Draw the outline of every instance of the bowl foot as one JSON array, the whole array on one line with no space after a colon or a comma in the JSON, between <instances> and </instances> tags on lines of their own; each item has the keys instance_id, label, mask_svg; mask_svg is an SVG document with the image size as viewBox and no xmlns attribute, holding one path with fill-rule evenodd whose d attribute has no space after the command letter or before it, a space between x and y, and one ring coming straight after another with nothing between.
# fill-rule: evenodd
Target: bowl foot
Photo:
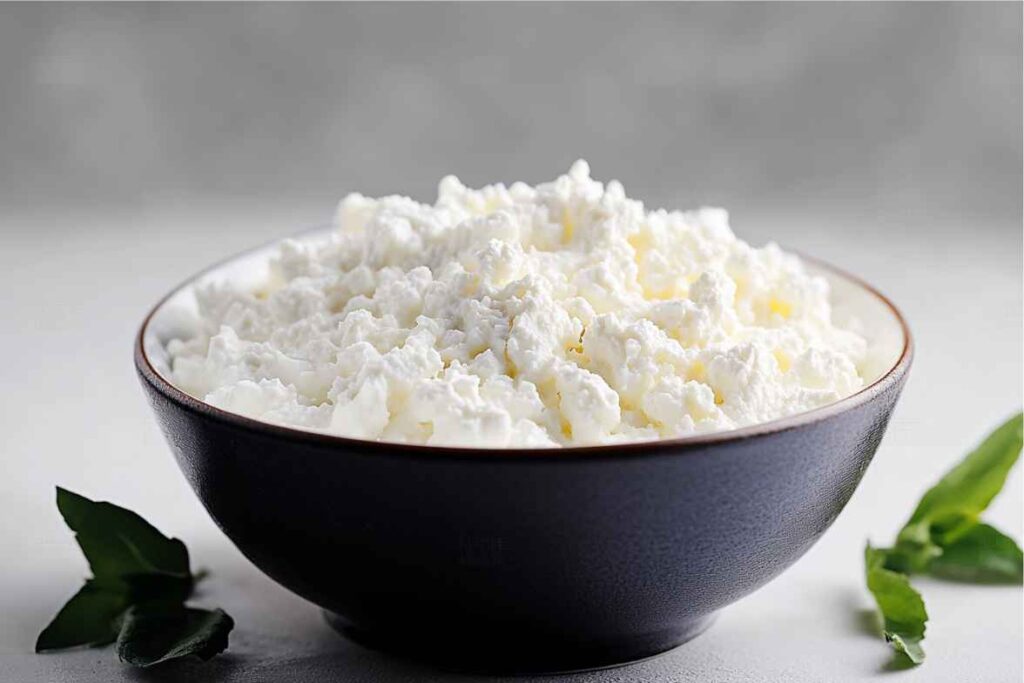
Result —
<instances>
[{"instance_id":1,"label":"bowl foot","mask_svg":"<svg viewBox=\"0 0 1024 683\"><path fill-rule=\"evenodd\" d=\"M387 631L363 629L352 624L343 617L325 610L325 620L340 634L362 646L389 654L430 664L439 668L453 671L494 674L565 674L626 666L664 653L699 635L711 625L716 615L697 617L670 631L606 643L577 643L526 641L516 635L493 635L485 641L463 634L447 636L427 633L405 634Z\"/></svg>"}]
</instances>

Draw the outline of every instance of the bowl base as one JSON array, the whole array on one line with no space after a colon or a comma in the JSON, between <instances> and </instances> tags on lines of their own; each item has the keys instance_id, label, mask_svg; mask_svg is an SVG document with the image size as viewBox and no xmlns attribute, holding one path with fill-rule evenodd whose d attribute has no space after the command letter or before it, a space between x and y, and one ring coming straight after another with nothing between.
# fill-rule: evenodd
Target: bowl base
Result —
<instances>
[{"instance_id":1,"label":"bowl base","mask_svg":"<svg viewBox=\"0 0 1024 683\"><path fill-rule=\"evenodd\" d=\"M670 631L602 645L525 642L513 635L495 637L487 641L468 641L462 636L440 637L422 633L413 636L386 631L368 630L357 627L340 615L324 610L325 619L334 630L359 645L388 654L429 664L442 669L466 673L515 675L534 674L546 675L575 673L626 666L665 653L701 634L713 623L715 614L695 618Z\"/></svg>"}]
</instances>

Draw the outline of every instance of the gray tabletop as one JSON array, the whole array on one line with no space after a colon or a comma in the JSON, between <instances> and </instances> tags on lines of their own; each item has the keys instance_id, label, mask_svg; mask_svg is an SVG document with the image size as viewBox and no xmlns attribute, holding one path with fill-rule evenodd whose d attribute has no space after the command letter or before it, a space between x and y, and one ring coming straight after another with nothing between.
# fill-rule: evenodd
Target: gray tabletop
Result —
<instances>
[{"instance_id":1,"label":"gray tabletop","mask_svg":"<svg viewBox=\"0 0 1024 683\"><path fill-rule=\"evenodd\" d=\"M889 650L873 629L860 561L864 541L890 541L923 490L983 434L1022 404L1021 127L1021 5L940 5L544 6L266 6L0 5L0 507L0 681L367 681L470 680L364 650L330 632L316 607L278 587L247 562L210 521L178 471L141 395L130 360L131 339L146 309L174 283L223 255L324 220L344 191L402 192L427 201L439 176L456 171L468 182L546 180L585 155L598 178L617 177L652 206L725 205L739 235L756 244L772 239L833 262L875 283L904 309L918 341L916 364L877 457L842 517L807 555L771 584L724 611L710 631L672 652L629 667L567 677L571 681L1020 681L1023 672L1021 589L919 581L930 613L924 666L891 672ZM111 649L33 655L34 637L86 576L87 568L53 504L56 484L131 508L189 545L195 564L211 570L196 602L225 608L238 622L227 654L212 661L140 673L119 663ZM1022 535L1022 474L1018 467L988 517L1018 539Z\"/></svg>"},{"instance_id":2,"label":"gray tabletop","mask_svg":"<svg viewBox=\"0 0 1024 683\"><path fill-rule=\"evenodd\" d=\"M174 282L204 262L318 217L269 210L257 212L43 216L7 220L9 243L0 253L0 285L5 293L3 426L5 475L0 481L0 530L6 555L0 566L0 681L177 680L201 671L204 679L234 681L323 680L326 675L354 681L446 680L439 672L361 649L330 632L314 606L280 588L251 566L208 519L174 464L137 385L129 359L132 334L146 307ZM996 231L967 235L954 226L928 223L929 240L902 223L815 229L818 224L764 217L751 223L749 233L771 235L842 265L876 283L904 308L918 340L918 354L908 387L876 459L847 509L821 542L779 579L725 611L707 633L668 654L630 667L567 678L592 681L707 680L883 680L888 674L889 650L872 630L860 556L866 538L886 543L902 523L922 490L994 423L1021 404L1021 269L1019 236ZM211 569L197 602L224 607L238 621L228 654L201 669L187 666L142 674L122 666L110 649L41 656L30 653L36 633L76 588L88 570L52 502L55 483L128 506L189 545L196 564ZM899 673L900 680L957 681L1020 680L1023 607L1020 588L958 585L920 581L932 617L926 643L929 659L921 669ZM1022 484L1019 467L989 517L1014 536L1021 537ZM48 239L45 226L55 220L68 227L59 240ZM125 238L134 231L168 238L155 241Z\"/></svg>"}]
</instances>

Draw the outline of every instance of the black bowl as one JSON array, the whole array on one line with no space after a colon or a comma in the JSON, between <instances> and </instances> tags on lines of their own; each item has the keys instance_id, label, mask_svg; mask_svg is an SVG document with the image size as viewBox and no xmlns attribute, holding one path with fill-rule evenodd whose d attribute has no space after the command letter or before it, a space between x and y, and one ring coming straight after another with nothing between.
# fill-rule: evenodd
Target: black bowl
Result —
<instances>
[{"instance_id":1,"label":"black bowl","mask_svg":"<svg viewBox=\"0 0 1024 683\"><path fill-rule=\"evenodd\" d=\"M215 522L255 565L277 582L325 609L336 627L360 641L451 666L495 671L548 672L602 667L650 656L678 645L705 629L719 609L756 590L801 557L834 521L851 496L878 447L913 357L910 333L896 308L873 288L820 263L813 266L832 281L839 316L847 305L856 310L873 342L872 382L858 393L826 407L769 423L722 433L653 442L547 450L493 450L400 445L336 437L268 424L216 409L170 384L164 342L188 334L195 282L228 277L241 280L260 272L268 250L263 248L237 257L186 282L157 305L141 325L134 358L145 391L183 472Z\"/></svg>"}]
</instances>

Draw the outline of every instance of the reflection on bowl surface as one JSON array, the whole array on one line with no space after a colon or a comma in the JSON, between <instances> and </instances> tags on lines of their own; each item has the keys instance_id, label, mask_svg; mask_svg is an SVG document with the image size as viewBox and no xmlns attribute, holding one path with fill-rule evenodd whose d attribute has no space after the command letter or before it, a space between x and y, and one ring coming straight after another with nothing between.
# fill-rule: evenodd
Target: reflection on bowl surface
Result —
<instances>
[{"instance_id":1,"label":"reflection on bowl surface","mask_svg":"<svg viewBox=\"0 0 1024 683\"><path fill-rule=\"evenodd\" d=\"M815 411L740 430L675 440L552 450L483 450L400 445L348 439L262 423L216 409L176 389L168 380L163 342L180 334L182 304L190 297L191 280L162 301L144 322L135 347L135 362L146 393L183 472L215 521L252 562L281 584L329 611L332 624L361 641L462 668L508 671L560 671L606 666L656 654L689 639L705 628L716 611L761 586L799 558L821 536L846 504L878 447L913 357L909 333L895 308L868 286L827 266L819 265L878 341L873 382L857 394ZM261 252L255 251L231 260L197 278L231 276Z\"/></svg>"}]
</instances>

